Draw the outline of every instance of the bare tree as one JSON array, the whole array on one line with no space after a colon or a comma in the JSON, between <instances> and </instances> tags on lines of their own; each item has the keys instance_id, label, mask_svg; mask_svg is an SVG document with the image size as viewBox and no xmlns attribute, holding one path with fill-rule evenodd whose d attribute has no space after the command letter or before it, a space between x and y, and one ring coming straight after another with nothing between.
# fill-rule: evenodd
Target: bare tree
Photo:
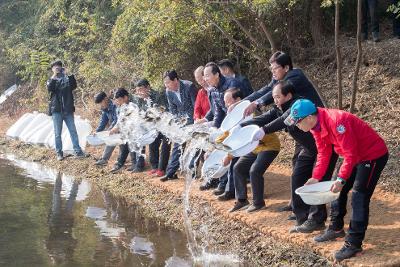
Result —
<instances>
[{"instance_id":1,"label":"bare tree","mask_svg":"<svg viewBox=\"0 0 400 267\"><path fill-rule=\"evenodd\" d=\"M335 48L336 52L337 70L337 76L338 96L338 108L341 109L343 108L342 91L343 93L342 84L342 63L341 48L339 42L339 37L340 17L340 0L336 0L335 5Z\"/></svg>"},{"instance_id":2,"label":"bare tree","mask_svg":"<svg viewBox=\"0 0 400 267\"><path fill-rule=\"evenodd\" d=\"M357 56L354 75L352 85L353 88L350 108L350 112L352 113L356 110L355 109L356 96L358 88L358 79L359 71L361 63L362 55L361 34L361 12L362 6L361 8L362 3L360 2L363 0L358 0L357 5Z\"/></svg>"}]
</instances>

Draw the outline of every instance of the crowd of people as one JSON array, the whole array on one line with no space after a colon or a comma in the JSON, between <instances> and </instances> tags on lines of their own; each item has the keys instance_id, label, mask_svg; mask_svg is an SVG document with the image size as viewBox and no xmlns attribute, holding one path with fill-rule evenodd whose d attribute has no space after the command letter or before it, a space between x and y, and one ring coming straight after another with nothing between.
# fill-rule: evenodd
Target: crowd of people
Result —
<instances>
[{"instance_id":1,"label":"crowd of people","mask_svg":"<svg viewBox=\"0 0 400 267\"><path fill-rule=\"evenodd\" d=\"M237 104L244 100L252 102L244 111L244 116L252 115L252 119L242 122L217 138L216 142L222 142L227 135L249 125L256 125L260 127L254 136L253 141L259 141L259 145L252 152L240 157L235 157L229 154L222 160L224 166L229 166L228 172L219 179L212 179L201 185L200 190L214 189L213 193L218 201L237 200L229 212L245 210L250 213L260 211L266 207L264 196L264 174L279 153L281 146L277 132L285 132L294 139L294 153L292 159L292 171L290 184L291 198L290 203L279 211L293 211L288 220L295 220L295 225L290 229L290 233L309 233L326 229L315 238L315 242L324 242L346 236L344 247L335 253L335 259L340 260L352 257L362 250L362 244L368 224L369 210L369 203L381 173L388 159L388 152L384 140L365 122L354 115L344 111L327 108L323 100L313 85L301 69L294 68L291 57L286 53L279 51L273 54L269 60L272 79L268 84L254 92L249 79L236 73L234 64L228 59L208 63L195 69L194 76L200 90L193 82L181 79L175 70L166 71L163 76L164 89L160 91L153 90L148 80L144 79L137 81L130 92L123 88L118 88L111 95L101 91L94 96L94 101L102 113L96 132L109 130L111 134L118 133L119 129L118 109L131 101L143 110L155 105L179 118L186 118L186 124L205 124L210 127L219 128L226 115L234 109ZM159 132L154 142L147 146L148 163L146 163L144 146L141 155L130 151L128 144L119 144L119 154L111 172L120 172L130 155L131 165L127 170L134 172L143 172L149 163L148 174L159 177L162 182L178 179L180 157L186 146L175 143ZM72 140L76 139L76 131L73 121L74 112L72 90L76 88L75 77L66 75L63 71L62 62L58 61L52 64L53 76L48 82L48 89L51 94L50 111L54 121L57 159L63 159L60 135L63 119L69 129ZM330 204L330 225L325 229L328 215L326 205L309 206L294 191L301 186L329 180L335 181L330 191L340 192L338 199ZM352 212L348 233L345 235L343 218L346 214L347 195L352 188ZM101 158L95 164L99 166L106 166L115 147L106 145ZM76 156L81 157L86 156L80 148L78 143L73 141ZM332 176L339 156L343 157L343 161L336 176ZM252 195L250 204L247 192L247 182L250 182ZM198 158L208 157L200 150L195 152ZM196 168L196 162L192 162L191 167Z\"/></svg>"}]
</instances>

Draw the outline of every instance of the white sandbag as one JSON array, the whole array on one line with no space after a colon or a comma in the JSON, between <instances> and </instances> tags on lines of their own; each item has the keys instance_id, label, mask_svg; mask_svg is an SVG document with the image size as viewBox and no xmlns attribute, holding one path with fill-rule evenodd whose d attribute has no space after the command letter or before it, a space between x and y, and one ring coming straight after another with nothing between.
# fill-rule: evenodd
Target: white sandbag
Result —
<instances>
[{"instance_id":1,"label":"white sandbag","mask_svg":"<svg viewBox=\"0 0 400 267\"><path fill-rule=\"evenodd\" d=\"M22 131L18 137L21 140L25 142L30 135L31 135L33 130L46 119L47 115L46 115L42 113L38 113L26 126L23 131Z\"/></svg>"},{"instance_id":2,"label":"white sandbag","mask_svg":"<svg viewBox=\"0 0 400 267\"><path fill-rule=\"evenodd\" d=\"M37 129L39 130L26 141L29 143L41 145L46 145L47 136L51 135L50 134L54 135L53 127L53 123L49 116L49 120L43 125L41 129Z\"/></svg>"},{"instance_id":3,"label":"white sandbag","mask_svg":"<svg viewBox=\"0 0 400 267\"><path fill-rule=\"evenodd\" d=\"M37 124L32 127L31 126L30 132L28 132L20 136L20 140L25 142L27 143L36 144L36 142L32 142L32 138L33 140L37 135L45 126L51 122L50 117L46 115L46 116L43 117L43 120L39 121ZM38 140L39 142L42 140Z\"/></svg>"},{"instance_id":4,"label":"white sandbag","mask_svg":"<svg viewBox=\"0 0 400 267\"><path fill-rule=\"evenodd\" d=\"M10 96L14 93L17 89L18 88L16 84L12 86L5 91L0 97L0 104L1 104Z\"/></svg>"},{"instance_id":5,"label":"white sandbag","mask_svg":"<svg viewBox=\"0 0 400 267\"><path fill-rule=\"evenodd\" d=\"M19 135L32 120L37 114L37 112L33 112L35 113L26 113L22 116L7 130L6 135L9 137L14 138L18 138Z\"/></svg>"}]
</instances>

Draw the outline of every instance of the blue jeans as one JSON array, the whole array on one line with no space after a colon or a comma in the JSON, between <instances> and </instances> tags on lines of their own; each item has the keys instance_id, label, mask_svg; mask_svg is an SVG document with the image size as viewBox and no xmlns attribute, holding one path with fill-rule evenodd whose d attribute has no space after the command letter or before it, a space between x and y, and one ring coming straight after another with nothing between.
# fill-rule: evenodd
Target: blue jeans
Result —
<instances>
[{"instance_id":1,"label":"blue jeans","mask_svg":"<svg viewBox=\"0 0 400 267\"><path fill-rule=\"evenodd\" d=\"M79 144L79 140L77 132L74 121L74 117L73 113L64 114L64 113L57 112L53 112L52 115L55 137L55 149L57 154L61 154L63 153L62 144L62 139L61 134L62 136L63 121L64 121L68 129L73 146L74 152L77 153L82 153L82 150Z\"/></svg>"}]
</instances>

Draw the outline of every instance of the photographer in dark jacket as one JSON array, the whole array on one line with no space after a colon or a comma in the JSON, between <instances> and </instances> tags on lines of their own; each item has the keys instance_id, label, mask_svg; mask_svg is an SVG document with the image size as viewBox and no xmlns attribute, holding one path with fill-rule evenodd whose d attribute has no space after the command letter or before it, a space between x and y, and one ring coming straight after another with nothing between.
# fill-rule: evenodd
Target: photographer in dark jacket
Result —
<instances>
[{"instance_id":1,"label":"photographer in dark jacket","mask_svg":"<svg viewBox=\"0 0 400 267\"><path fill-rule=\"evenodd\" d=\"M324 230L327 214L325 205L311 206L307 205L303 201L294 191L301 186L311 177L313 168L317 154L317 150L315 141L311 133L307 133L300 130L293 126L286 126L285 119L290 115L290 107L299 97L295 95L295 89L292 84L284 81L279 81L274 87L272 93L273 98L276 105L272 109L261 115L239 125L242 127L253 124L260 126L260 130L255 135L254 140L262 140L264 135L283 130L287 131L293 138L296 142L296 147L298 151L294 158L293 170L291 178L291 187L292 207L293 211L296 216L297 225L291 229L291 232L309 233L318 230ZM330 180L337 160L337 155L333 152L330 162L329 168L322 180Z\"/></svg>"},{"instance_id":2,"label":"photographer in dark jacket","mask_svg":"<svg viewBox=\"0 0 400 267\"><path fill-rule=\"evenodd\" d=\"M53 72L52 77L47 82L47 88L50 94L49 105L49 115L52 116L54 126L55 140L55 148L57 155L57 160L61 160L64 158L63 153L61 136L62 132L63 123L64 121L69 131L74 151L75 157L83 157L87 156L83 152L79 144L79 140L74 121L74 114L75 110L74 103L74 99L72 91L77 88L77 84L74 75L66 76L65 70L61 61L57 60L50 65Z\"/></svg>"}]
</instances>

